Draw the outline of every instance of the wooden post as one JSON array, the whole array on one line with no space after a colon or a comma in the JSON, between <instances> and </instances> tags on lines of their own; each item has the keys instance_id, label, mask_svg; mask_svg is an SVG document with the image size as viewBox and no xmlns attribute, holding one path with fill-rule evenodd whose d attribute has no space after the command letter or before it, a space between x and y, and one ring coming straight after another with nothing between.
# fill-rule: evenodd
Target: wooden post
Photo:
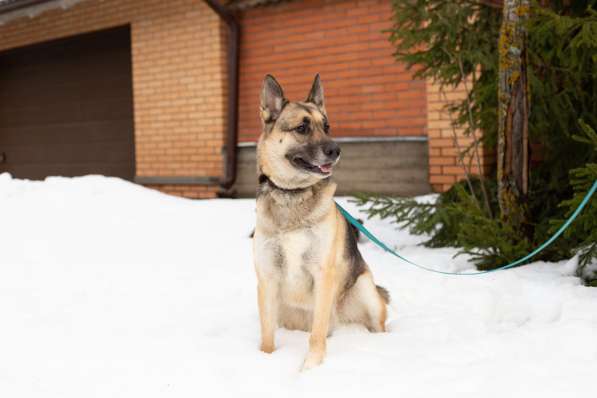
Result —
<instances>
[{"instance_id":1,"label":"wooden post","mask_svg":"<svg viewBox=\"0 0 597 398\"><path fill-rule=\"evenodd\" d=\"M529 181L528 117L529 107L528 82L527 83L526 23L529 17L530 9L530 0L504 0L503 9L503 18L498 45L499 57L498 115L499 119L497 156L498 168L498 198L502 220L514 226L520 226L526 222L526 208L525 204Z\"/></svg>"}]
</instances>

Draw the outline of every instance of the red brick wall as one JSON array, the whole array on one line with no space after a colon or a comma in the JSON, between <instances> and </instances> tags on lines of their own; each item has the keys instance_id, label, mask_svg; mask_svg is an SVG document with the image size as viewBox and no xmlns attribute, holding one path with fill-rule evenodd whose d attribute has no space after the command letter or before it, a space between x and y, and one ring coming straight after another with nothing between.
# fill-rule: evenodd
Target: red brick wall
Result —
<instances>
[{"instance_id":1,"label":"red brick wall","mask_svg":"<svg viewBox=\"0 0 597 398\"><path fill-rule=\"evenodd\" d=\"M88 0L65 10L56 9L32 18L24 17L0 26L0 51L6 49L126 24L131 25L136 157L136 176L218 176L222 174L222 150L227 112L225 108L226 84L225 54L226 44L220 19L202 0L125 0ZM190 197L214 197L217 187L194 186L162 186L156 187L165 192Z\"/></svg>"},{"instance_id":2,"label":"red brick wall","mask_svg":"<svg viewBox=\"0 0 597 398\"><path fill-rule=\"evenodd\" d=\"M391 28L391 0L298 0L242 11L239 16L242 24L239 137L241 142L256 141L261 129L258 114L258 101L263 75L273 73L283 85L290 100L305 99L315 73L321 73L325 89L328 111L334 136L429 136L430 183L438 191L445 190L462 175L447 114L441 111L446 102L431 82L413 80L411 73L392 59L393 48L384 30ZM176 0L168 2L157 0L88 0L66 10L53 10L32 19L22 18L0 27L0 50L125 24L131 24L135 113L137 175L186 176L220 175L226 115L225 102L226 89L225 53L226 43L219 18L200 0ZM215 187L187 186L159 186L162 191L190 197L209 197L215 194ZM448 100L460 98L462 89L447 93ZM458 132L461 147L471 141Z\"/></svg>"},{"instance_id":3,"label":"red brick wall","mask_svg":"<svg viewBox=\"0 0 597 398\"><path fill-rule=\"evenodd\" d=\"M384 30L391 26L391 2L387 0L305 0L254 8L241 13L242 32L240 80L239 140L244 142L257 140L261 130L258 114L259 93L264 75L271 72L280 82L290 100L303 100L307 94L314 75L319 72L324 85L327 109L335 136L420 136L426 134L426 116L425 81L412 80L412 74L392 58L393 49Z\"/></svg>"},{"instance_id":4,"label":"red brick wall","mask_svg":"<svg viewBox=\"0 0 597 398\"><path fill-rule=\"evenodd\" d=\"M475 156L475 151L468 151L468 155L461 158L460 153L468 149L474 142L473 137L465 135L463 129L456 129L452 127L452 122L456 119L456 115L450 115L447 107L466 98L466 90L464 85L453 88L444 88L442 93L440 86L429 79L427 86L427 98L428 120L427 125L429 152L429 181L434 191L441 192L448 190L454 183L465 178L465 169L472 175L479 174L479 164L482 173L486 174L494 161L491 153L485 150L482 145L478 145L478 160ZM476 132L478 138L482 132ZM470 83L466 88L470 90Z\"/></svg>"}]
</instances>

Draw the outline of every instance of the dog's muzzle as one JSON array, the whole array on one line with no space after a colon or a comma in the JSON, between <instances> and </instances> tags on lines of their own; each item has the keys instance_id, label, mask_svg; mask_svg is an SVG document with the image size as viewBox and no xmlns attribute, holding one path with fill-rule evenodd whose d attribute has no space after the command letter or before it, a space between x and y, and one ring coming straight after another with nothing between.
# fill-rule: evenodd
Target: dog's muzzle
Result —
<instances>
[{"instance_id":1,"label":"dog's muzzle","mask_svg":"<svg viewBox=\"0 0 597 398\"><path fill-rule=\"evenodd\" d=\"M288 157L290 161L295 167L314 173L326 176L330 174L334 165L338 161L341 151L339 145L332 141L328 141L315 146L310 146L297 153L295 153Z\"/></svg>"}]
</instances>

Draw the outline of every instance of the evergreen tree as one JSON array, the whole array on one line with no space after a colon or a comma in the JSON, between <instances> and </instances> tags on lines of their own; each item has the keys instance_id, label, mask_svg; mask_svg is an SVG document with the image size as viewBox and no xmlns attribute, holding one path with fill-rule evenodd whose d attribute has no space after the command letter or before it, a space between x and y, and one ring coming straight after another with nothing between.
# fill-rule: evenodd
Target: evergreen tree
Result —
<instances>
[{"instance_id":1,"label":"evergreen tree","mask_svg":"<svg viewBox=\"0 0 597 398\"><path fill-rule=\"evenodd\" d=\"M586 182L578 183L578 174L591 175L596 159L594 148L586 141L572 138L580 131L597 131L597 14L594 10L597 0L573 1L543 0L540 4L532 3L527 25L528 75L530 99L528 132L531 148L535 148L535 160L529 170L527 205L527 228L524 232L508 221L500 218L495 174L491 174L485 184L477 180L458 183L446 193L441 194L434 205L420 204L408 199L359 196L356 200L371 213L393 218L396 222L405 224L415 233L431 235L427 246L461 246L462 252L473 255L476 264L481 269L497 267L522 256L547 239L554 230L553 220L563 220L586 188ZM410 66L416 76L430 78L444 86L452 87L470 80L468 97L450 108L457 112L456 127L464 127L469 133L476 128L482 131L484 144L495 149L498 123L498 41L501 19L500 2L491 0L393 0L394 22L391 39L396 48L395 59ZM584 267L596 261L594 244L597 221L594 211L594 198L587 216L572 225L566 236L544 251L538 258L553 261L569 257L580 248ZM482 211L474 197L481 197L483 190L489 192L488 211Z\"/></svg>"}]
</instances>

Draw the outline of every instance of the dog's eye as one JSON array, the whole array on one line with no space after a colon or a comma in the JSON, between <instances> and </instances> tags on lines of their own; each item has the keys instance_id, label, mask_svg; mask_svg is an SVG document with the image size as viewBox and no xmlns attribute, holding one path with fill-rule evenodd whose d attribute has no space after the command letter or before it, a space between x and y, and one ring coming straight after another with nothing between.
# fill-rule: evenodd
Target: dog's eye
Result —
<instances>
[{"instance_id":1,"label":"dog's eye","mask_svg":"<svg viewBox=\"0 0 597 398\"><path fill-rule=\"evenodd\" d=\"M329 134L329 131L330 127L327 121L325 122L324 123L323 128L325 133L328 134Z\"/></svg>"},{"instance_id":2,"label":"dog's eye","mask_svg":"<svg viewBox=\"0 0 597 398\"><path fill-rule=\"evenodd\" d=\"M303 123L295 128L295 130L297 133L304 134L306 133L308 129L307 125Z\"/></svg>"}]
</instances>

